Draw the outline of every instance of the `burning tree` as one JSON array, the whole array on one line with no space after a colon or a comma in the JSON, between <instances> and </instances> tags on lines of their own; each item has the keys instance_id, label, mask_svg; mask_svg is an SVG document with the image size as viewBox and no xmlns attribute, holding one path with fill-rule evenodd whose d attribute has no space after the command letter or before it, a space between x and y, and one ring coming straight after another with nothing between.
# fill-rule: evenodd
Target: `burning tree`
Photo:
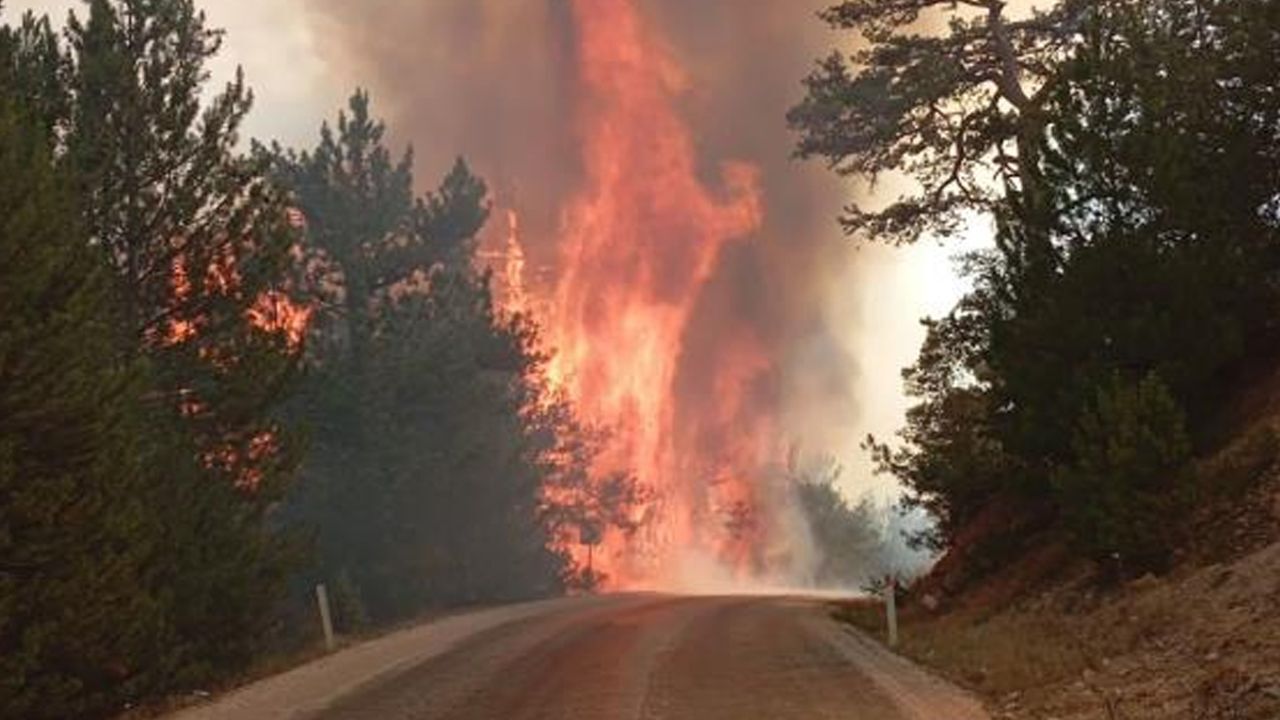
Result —
<instances>
[{"instance_id":1,"label":"burning tree","mask_svg":"<svg viewBox=\"0 0 1280 720\"><path fill-rule=\"evenodd\" d=\"M613 578L609 576L609 557L603 557L597 562L597 553L610 551L605 544L607 537L633 538L649 519L656 498L652 488L643 484L631 473L620 471L602 476L599 468L601 455L608 451L610 436L606 430L586 425L562 390L555 390L542 378L544 401L533 408L528 420L550 441L539 455L547 480L543 488L541 514L552 545L565 561L563 577L566 587L572 590L593 591L607 586Z\"/></svg>"},{"instance_id":2,"label":"burning tree","mask_svg":"<svg viewBox=\"0 0 1280 720\"><path fill-rule=\"evenodd\" d=\"M560 589L568 560L552 546L557 519L569 511L557 506L554 487L566 474L564 449L578 429L551 396L536 330L525 315L501 313L491 295L489 274L476 268L477 239L491 212L486 186L459 160L435 192L415 197L410 153L395 158L383 143L385 127L371 117L367 95L357 92L335 126L322 128L319 146L306 152L261 148L293 195L308 224L304 249L326 301L319 304L309 344L309 378L294 410L312 429L313 444L291 512L318 531L319 574L350 579L348 604L363 607L375 622L412 614L430 605L544 595Z\"/></svg>"}]
</instances>

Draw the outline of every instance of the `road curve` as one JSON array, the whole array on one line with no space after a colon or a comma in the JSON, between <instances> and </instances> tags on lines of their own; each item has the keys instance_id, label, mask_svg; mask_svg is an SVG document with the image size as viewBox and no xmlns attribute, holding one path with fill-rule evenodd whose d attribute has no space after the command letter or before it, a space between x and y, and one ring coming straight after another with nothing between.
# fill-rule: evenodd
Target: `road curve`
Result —
<instances>
[{"instance_id":1,"label":"road curve","mask_svg":"<svg viewBox=\"0 0 1280 720\"><path fill-rule=\"evenodd\" d=\"M230 707L230 699L183 715L181 720L217 720L222 707L233 717L292 718L312 720L768 720L840 718L854 720L985 720L987 716L975 700L828 619L820 603L796 598L619 596L611 598L531 605L481 623L459 618L456 637L435 637L437 648L375 672L370 666L353 678L350 671L360 664L348 662L344 688L302 702L273 696L269 688ZM325 674L314 672L313 684Z\"/></svg>"}]
</instances>

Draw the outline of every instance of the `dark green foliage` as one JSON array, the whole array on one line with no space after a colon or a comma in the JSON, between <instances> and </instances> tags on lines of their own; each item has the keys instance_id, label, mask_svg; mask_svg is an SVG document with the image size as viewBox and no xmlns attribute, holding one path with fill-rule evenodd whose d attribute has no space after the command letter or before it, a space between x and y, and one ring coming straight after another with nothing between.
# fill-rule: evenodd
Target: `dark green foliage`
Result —
<instances>
[{"instance_id":1,"label":"dark green foliage","mask_svg":"<svg viewBox=\"0 0 1280 720\"><path fill-rule=\"evenodd\" d=\"M67 31L74 65L65 129L66 161L76 170L88 230L115 263L128 318L139 340L138 347L152 359L165 384L165 406L184 409L186 429L197 443L193 453L217 458L208 467L230 485L252 479L255 501L264 504L278 497L294 466L289 437L271 415L297 363L282 334L253 321L251 311L268 292L281 290L290 265L288 253L296 234L288 225L284 200L267 178L263 161L235 153L239 127L251 104L251 95L239 76L206 105L202 101L208 61L220 47L220 33L209 29L191 0L93 0L86 20L73 19ZM260 439L274 437L268 449Z\"/></svg>"},{"instance_id":2,"label":"dark green foliage","mask_svg":"<svg viewBox=\"0 0 1280 720\"><path fill-rule=\"evenodd\" d=\"M77 180L86 228L114 265L113 275L136 357L145 358L155 380L146 397L147 411L155 423L157 448L146 455L156 486L152 509L164 517L164 553L152 560L150 580L171 605L170 682L182 685L242 667L262 642L288 558L287 546L268 525L267 514L292 476L297 454L276 410L298 360L282 331L253 317L267 293L283 290L295 233L288 225L283 197L270 185L262 161L237 154L238 128L250 106L250 94L239 77L206 104L202 99L209 59L219 50L220 34L208 28L191 0L93 0L84 19L73 18L67 31L70 48L67 116L62 121L64 160Z\"/></svg>"},{"instance_id":3,"label":"dark green foliage","mask_svg":"<svg viewBox=\"0 0 1280 720\"><path fill-rule=\"evenodd\" d=\"M39 124L16 108L10 85L0 95L0 306L5 309L0 321L0 713L8 717L65 717L96 712L131 694L139 660L152 650L164 624L157 600L145 591L146 564L158 539L145 503L137 408L143 389L141 367L117 360L123 339L105 257L86 243L66 175L55 171Z\"/></svg>"},{"instance_id":4,"label":"dark green foliage","mask_svg":"<svg viewBox=\"0 0 1280 720\"><path fill-rule=\"evenodd\" d=\"M1068 440L1085 399L1118 370L1135 377L1158 372L1177 402L1190 411L1192 434L1222 399L1223 383L1243 360L1273 353L1278 339L1275 312L1280 259L1276 217L1270 213L1278 171L1274 95L1234 86L1233 79L1276 50L1268 40L1239 51L1198 42L1195 37L1239 38L1248 31L1245 3L1219 4L1213 12L1184 2L1101 5L1087 25L1086 40L1060 71L1063 79L1047 103L1052 118L1042 164L1053 220L1046 228L1057 252L1052 281L1031 283L1021 256L1024 233L1015 221L1006 223L980 289L998 302L989 320L989 362L1009 403L1009 447L1024 456L1063 461L1072 453Z\"/></svg>"},{"instance_id":5,"label":"dark green foliage","mask_svg":"<svg viewBox=\"0 0 1280 720\"><path fill-rule=\"evenodd\" d=\"M608 443L609 434L599 428L588 427L577 418L573 407L561 393L551 391L543 380L538 394L542 399L535 411L525 416L541 449L539 463L544 485L541 513L542 523L556 548L584 544L593 550L601 544L607 532L616 530L629 535L639 531L643 522L640 510L655 500L652 491L642 486L632 473L618 472L602 477L594 474L595 459ZM592 591L608 580L607 574L595 569L590 555L584 567L563 557L562 580L570 591Z\"/></svg>"},{"instance_id":6,"label":"dark green foliage","mask_svg":"<svg viewBox=\"0 0 1280 720\"><path fill-rule=\"evenodd\" d=\"M918 364L907 372L908 389L921 403L910 412L901 450L871 443L881 466L903 479L916 500L936 515L943 546L984 508L1016 497L1036 508L1047 502L1057 509L1083 549L1094 556L1120 551L1132 571L1164 564L1177 534L1153 530L1162 522L1177 523L1176 492L1162 506L1145 494L1158 475L1173 488L1182 478L1177 469L1232 389L1233 378L1246 362L1275 357L1280 344L1280 216L1275 195L1280 175L1280 111L1275 90L1280 12L1274 3L1182 0L1078 3L1066 0L1027 20L1002 20L1000 3L971 2L985 13L937 2L875 3L852 0L827 13L833 24L862 30L870 42L857 73L834 59L809 81L810 97L792 115L802 134L800 152L824 156L846 172L864 175L903 170L922 183L925 193L878 216L855 213L852 225L897 241L940 228L956 208L985 209L999 222L995 249L967 259L974 290L948 318L933 322ZM913 36L906 26L923 12L959 14L941 35ZM1002 196L966 192L967 173L997 178ZM1103 451L1107 434L1133 447L1118 456ZM1144 381L1131 391L1116 388L1117 377ZM1138 427L1156 439L1137 444ZM1021 70L1010 84L1008 63Z\"/></svg>"},{"instance_id":7,"label":"dark green foliage","mask_svg":"<svg viewBox=\"0 0 1280 720\"><path fill-rule=\"evenodd\" d=\"M248 93L238 81L206 108L201 101L206 62L217 49L217 34L206 30L192 3L181 0L92 1L85 20L72 19L64 48L43 19L0 28L0 307L0 666L0 713L8 717L104 716L132 701L217 680L244 667L264 643L292 551L267 517L293 471L295 453L274 409L298 359L283 333L259 312L261 299L283 288L292 233L281 198L266 181L262 166L235 154L236 129L248 106Z\"/></svg>"},{"instance_id":8,"label":"dark green foliage","mask_svg":"<svg viewBox=\"0 0 1280 720\"><path fill-rule=\"evenodd\" d=\"M1053 483L1066 523L1079 550L1091 557L1141 568L1166 568L1194 496L1193 475L1190 465L1190 445L1182 412L1157 375L1150 375L1135 383L1115 377L1097 390L1096 397L1082 415L1073 438L1073 462L1055 473Z\"/></svg>"},{"instance_id":9,"label":"dark green foliage","mask_svg":"<svg viewBox=\"0 0 1280 720\"><path fill-rule=\"evenodd\" d=\"M1053 87L1052 61L1073 40L1088 2L1068 0L1026 19L1010 19L1004 0L977 0L961 3L950 0L844 0L822 13L823 20L836 29L857 31L866 45L848 57L839 52L823 59L805 81L806 98L787 115L791 126L801 134L796 154L802 157L821 157L840 173L873 181L887 173L905 173L921 187L880 210L850 204L842 221L849 232L892 243L910 243L929 233L948 235L960 228L966 210L991 210L1001 198L988 179L994 176L1011 195L1035 196L1040 188L1032 166L1015 163L1014 158L1033 156L1044 130L1043 102ZM935 33L922 31L921 25L947 29Z\"/></svg>"},{"instance_id":10,"label":"dark green foliage","mask_svg":"<svg viewBox=\"0 0 1280 720\"><path fill-rule=\"evenodd\" d=\"M917 364L903 372L908 394L922 401L907 412L907 424L900 436L906 446L896 450L869 437L865 446L872 454L879 470L902 479L909 493L907 504L925 508L937 522L936 532L915 539L937 549L976 516L995 493L1018 478L1016 458L1005 451L996 422L999 405L988 369L983 363L983 309L976 293L944 319L926 322L927 334Z\"/></svg>"},{"instance_id":11,"label":"dark green foliage","mask_svg":"<svg viewBox=\"0 0 1280 720\"><path fill-rule=\"evenodd\" d=\"M587 471L599 443L547 384L534 326L496 310L486 275L475 268L476 237L489 216L486 186L459 160L435 193L415 197L409 156L393 160L361 94L315 151L301 154L260 148L247 157L236 150L251 96L240 76L206 102L207 66L222 42L190 0L91 0L58 40L47 20L30 17L0 29L0 416L0 715L22 717L100 716L133 702L218 681L246 666L277 633L285 579L329 582L344 630L410 616L431 606L548 595L585 576L550 543L584 527L628 526L641 493L629 477L594 484ZM279 300L305 293L316 319L301 346L271 312ZM286 529L314 533L317 563L305 578L292 572L301 556ZM301 454L290 428L295 420L312 426L305 484L289 492ZM289 405L282 404L305 355L309 373ZM290 224L294 208L309 221L305 235Z\"/></svg>"},{"instance_id":12,"label":"dark green foliage","mask_svg":"<svg viewBox=\"0 0 1280 720\"><path fill-rule=\"evenodd\" d=\"M547 394L534 332L525 318L504 316L495 309L487 277L474 266L476 237L489 213L486 187L459 160L436 192L415 199L410 154L394 159L383 143L384 127L370 117L368 96L358 93L333 130L325 125L318 148L302 153L262 148L307 218L307 252L314 294L322 300L310 343L310 372L295 410L311 429L312 449L290 512L317 532L318 579L342 583L346 616L382 623L417 614L431 606L546 595L560 589L565 560L548 549L550 524L544 521L544 489L562 469L556 459L569 427Z\"/></svg>"},{"instance_id":13,"label":"dark green foliage","mask_svg":"<svg viewBox=\"0 0 1280 720\"><path fill-rule=\"evenodd\" d=\"M0 81L15 98L21 98L29 121L48 138L52 138L53 129L67 114L67 96L64 86L69 76L70 65L61 48L58 39L48 18L27 13L16 24L4 26L0 33ZM4 5L0 2L0 14Z\"/></svg>"}]
</instances>

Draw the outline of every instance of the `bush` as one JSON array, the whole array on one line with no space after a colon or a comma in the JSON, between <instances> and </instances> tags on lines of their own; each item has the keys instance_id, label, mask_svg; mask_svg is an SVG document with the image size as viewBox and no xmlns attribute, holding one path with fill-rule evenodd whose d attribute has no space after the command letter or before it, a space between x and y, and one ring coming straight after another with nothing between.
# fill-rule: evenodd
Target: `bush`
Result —
<instances>
[{"instance_id":1,"label":"bush","mask_svg":"<svg viewBox=\"0 0 1280 720\"><path fill-rule=\"evenodd\" d=\"M1193 499L1193 474L1189 463L1191 452L1184 414L1161 379L1153 373L1136 383L1115 376L1098 390L1094 401L1081 414L1073 440L1074 463L1055 472L1054 486L1061 511L1078 549L1097 560L1114 563L1126 572L1164 569L1179 538L1179 532Z\"/></svg>"}]
</instances>

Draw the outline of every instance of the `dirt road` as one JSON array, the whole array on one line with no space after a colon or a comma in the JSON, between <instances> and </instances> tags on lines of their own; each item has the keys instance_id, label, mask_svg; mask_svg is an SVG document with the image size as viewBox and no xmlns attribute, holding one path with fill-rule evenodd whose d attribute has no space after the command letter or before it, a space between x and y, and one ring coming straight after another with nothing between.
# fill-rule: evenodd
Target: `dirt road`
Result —
<instances>
[{"instance_id":1,"label":"dirt road","mask_svg":"<svg viewBox=\"0 0 1280 720\"><path fill-rule=\"evenodd\" d=\"M831 622L817 602L790 599L629 596L528 606L463 627L459 624L453 637L420 638L421 642L449 643L375 673L368 658L361 663L327 659L335 667L272 692L271 680L220 703L183 715L183 720L219 720L224 717L305 718L316 720L658 720L768 720L840 718L854 720L976 720L987 717L973 699ZM387 650L378 661L388 662L395 653ZM305 696L308 682L316 697Z\"/></svg>"}]
</instances>

